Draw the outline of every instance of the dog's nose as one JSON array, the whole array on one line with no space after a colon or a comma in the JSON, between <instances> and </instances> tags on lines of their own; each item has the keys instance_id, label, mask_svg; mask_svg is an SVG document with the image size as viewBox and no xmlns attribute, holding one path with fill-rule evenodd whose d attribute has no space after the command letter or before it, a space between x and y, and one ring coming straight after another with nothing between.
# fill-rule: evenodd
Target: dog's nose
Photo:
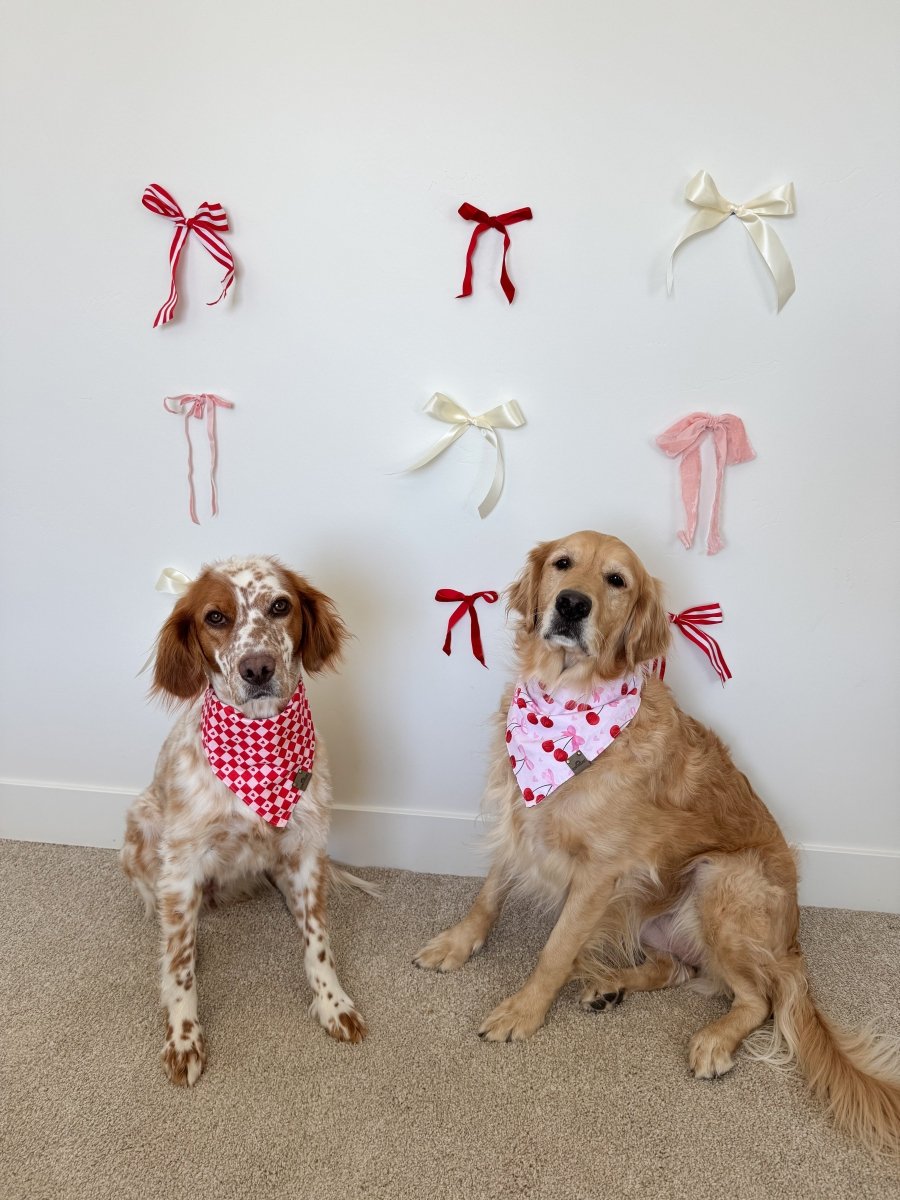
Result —
<instances>
[{"instance_id":1,"label":"dog's nose","mask_svg":"<svg viewBox=\"0 0 900 1200\"><path fill-rule=\"evenodd\" d=\"M240 661L238 668L241 677L246 683L260 685L267 683L273 676L275 669L275 660L271 655L265 654L248 655Z\"/></svg>"},{"instance_id":2,"label":"dog's nose","mask_svg":"<svg viewBox=\"0 0 900 1200\"><path fill-rule=\"evenodd\" d=\"M565 589L559 593L556 600L555 607L558 614L565 620L570 622L579 621L586 617L591 612L592 602L590 598L582 593L572 589Z\"/></svg>"}]
</instances>

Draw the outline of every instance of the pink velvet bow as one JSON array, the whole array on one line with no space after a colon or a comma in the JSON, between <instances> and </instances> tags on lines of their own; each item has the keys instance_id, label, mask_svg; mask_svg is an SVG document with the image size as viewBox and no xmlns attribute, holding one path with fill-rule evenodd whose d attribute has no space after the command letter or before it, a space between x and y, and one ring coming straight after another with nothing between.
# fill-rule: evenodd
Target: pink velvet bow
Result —
<instances>
[{"instance_id":1,"label":"pink velvet bow","mask_svg":"<svg viewBox=\"0 0 900 1200\"><path fill-rule=\"evenodd\" d=\"M670 458L681 455L680 472L682 498L685 511L686 527L677 534L685 547L690 549L696 531L701 477L700 444L707 432L712 433L715 450L716 468L715 488L707 540L707 551L712 556L723 548L719 527L719 513L724 467L748 461L756 456L749 442L743 422L733 414L715 415L697 412L679 420L656 439L657 444Z\"/></svg>"}]
</instances>

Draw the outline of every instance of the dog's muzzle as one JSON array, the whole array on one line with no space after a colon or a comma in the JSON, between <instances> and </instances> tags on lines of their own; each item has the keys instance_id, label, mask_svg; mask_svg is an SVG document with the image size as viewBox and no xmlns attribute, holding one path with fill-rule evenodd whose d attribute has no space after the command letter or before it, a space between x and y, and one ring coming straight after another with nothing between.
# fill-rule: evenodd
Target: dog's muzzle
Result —
<instances>
[{"instance_id":1,"label":"dog's muzzle","mask_svg":"<svg viewBox=\"0 0 900 1200\"><path fill-rule=\"evenodd\" d=\"M544 639L560 645L579 646L582 650L586 650L582 637L583 625L592 608L592 601L588 596L573 589L565 589L558 594L555 603L553 617Z\"/></svg>"}]
</instances>

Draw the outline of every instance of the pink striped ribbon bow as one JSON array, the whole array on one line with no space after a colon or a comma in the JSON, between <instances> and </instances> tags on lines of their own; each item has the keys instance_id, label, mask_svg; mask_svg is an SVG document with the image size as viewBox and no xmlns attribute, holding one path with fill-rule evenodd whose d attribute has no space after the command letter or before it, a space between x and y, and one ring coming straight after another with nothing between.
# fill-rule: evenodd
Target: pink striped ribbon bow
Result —
<instances>
[{"instance_id":1,"label":"pink striped ribbon bow","mask_svg":"<svg viewBox=\"0 0 900 1200\"><path fill-rule=\"evenodd\" d=\"M210 468L211 512L214 517L218 512L217 486L216 481L217 455L216 407L221 407L230 409L234 408L234 404L215 394L201 393L165 397L163 403L165 411L178 415L183 415L185 419L185 433L188 449L189 510L192 521L199 525L196 506L193 472L193 456L190 432L190 421L192 417L199 420L206 416L207 430L210 448Z\"/></svg>"},{"instance_id":2,"label":"pink striped ribbon bow","mask_svg":"<svg viewBox=\"0 0 900 1200\"><path fill-rule=\"evenodd\" d=\"M146 188L142 197L142 205L152 212L172 220L176 226L169 253L171 279L169 296L156 315L152 328L171 322L178 300L176 274L180 256L189 233L195 233L212 257L226 269L221 293L209 306L217 304L227 293L235 278L235 262L230 250L219 235L229 230L227 214L221 204L205 202L200 205L193 217L187 218L171 194L159 184L155 183Z\"/></svg>"},{"instance_id":3,"label":"pink striped ribbon bow","mask_svg":"<svg viewBox=\"0 0 900 1200\"><path fill-rule=\"evenodd\" d=\"M712 434L715 452L716 468L715 488L707 540L707 550L710 555L716 554L724 546L719 529L719 515L721 491L725 467L752 460L756 455L749 442L743 422L731 413L718 416L707 413L696 412L676 422L656 439L657 445L671 458L681 455L680 472L682 499L685 511L686 526L678 535L686 549L692 545L697 523L701 476L700 444L707 432Z\"/></svg>"},{"instance_id":4,"label":"pink striped ribbon bow","mask_svg":"<svg viewBox=\"0 0 900 1200\"><path fill-rule=\"evenodd\" d=\"M732 674L725 660L720 647L715 639L701 627L723 623L723 615L719 603L691 607L677 614L669 612L668 616L671 623L690 641L699 647L708 658L724 686L727 680L732 678ZM654 659L650 668L650 674L658 674L661 681L665 678L666 658Z\"/></svg>"}]
</instances>

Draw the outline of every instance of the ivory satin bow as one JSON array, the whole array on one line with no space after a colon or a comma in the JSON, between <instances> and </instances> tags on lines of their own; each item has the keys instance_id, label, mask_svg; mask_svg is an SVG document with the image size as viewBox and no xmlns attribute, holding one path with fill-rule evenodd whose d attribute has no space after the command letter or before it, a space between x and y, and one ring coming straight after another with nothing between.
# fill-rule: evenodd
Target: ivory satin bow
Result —
<instances>
[{"instance_id":1,"label":"ivory satin bow","mask_svg":"<svg viewBox=\"0 0 900 1200\"><path fill-rule=\"evenodd\" d=\"M700 454L700 445L707 432L712 434L714 444L716 464L715 488L707 540L707 550L710 555L718 553L725 545L720 535L719 518L721 492L725 467L752 460L755 456L742 421L732 414L715 415L697 412L690 415L675 423L656 439L657 445L670 457L681 456L680 469L681 490L686 520L685 528L677 533L685 548L691 548L697 524L702 465Z\"/></svg>"},{"instance_id":2,"label":"ivory satin bow","mask_svg":"<svg viewBox=\"0 0 900 1200\"><path fill-rule=\"evenodd\" d=\"M493 448L496 456L494 476L490 488L478 507L479 514L483 519L493 510L501 494L505 477L504 463L501 445L496 430L500 428L512 429L524 426L526 422L518 402L512 400L474 417L458 403L442 393L434 393L423 409L426 414L453 427L414 463L404 470L410 472L420 469L430 463L463 435L468 428L476 428Z\"/></svg>"},{"instance_id":3,"label":"ivory satin bow","mask_svg":"<svg viewBox=\"0 0 900 1200\"><path fill-rule=\"evenodd\" d=\"M171 567L167 567L162 570L155 586L157 592L166 593L178 596L185 594L193 581L193 579L177 569Z\"/></svg>"},{"instance_id":4,"label":"ivory satin bow","mask_svg":"<svg viewBox=\"0 0 900 1200\"><path fill-rule=\"evenodd\" d=\"M163 403L164 409L168 412L177 415L183 415L185 419L185 433L188 449L189 512L193 522L199 524L196 508L196 501L193 477L193 456L190 432L190 418L201 420L206 416L207 432L210 449L210 472L211 512L214 517L218 512L217 485L216 481L217 455L216 407L221 407L230 409L234 408L234 404L215 394L201 393L165 397Z\"/></svg>"},{"instance_id":5,"label":"ivory satin bow","mask_svg":"<svg viewBox=\"0 0 900 1200\"><path fill-rule=\"evenodd\" d=\"M788 256L778 236L762 218L767 217L793 216L796 208L796 197L793 182L773 189L743 204L732 202L721 195L712 178L706 171L700 171L688 183L685 190L685 199L700 209L691 219L672 250L667 273L667 287L671 294L674 280L674 260L676 252L685 241L699 233L712 229L733 215L742 221L773 277L776 286L779 312L795 290L794 273Z\"/></svg>"},{"instance_id":6,"label":"ivory satin bow","mask_svg":"<svg viewBox=\"0 0 900 1200\"><path fill-rule=\"evenodd\" d=\"M169 252L170 274L170 294L156 315L152 328L171 322L178 300L176 276L180 256L190 232L196 234L210 255L226 270L220 295L207 306L213 306L223 299L234 281L235 265L233 256L220 234L229 230L228 216L220 203L203 202L192 217L188 219L172 195L157 182L146 187L142 197L142 205L153 213L170 219L176 226Z\"/></svg>"}]
</instances>

